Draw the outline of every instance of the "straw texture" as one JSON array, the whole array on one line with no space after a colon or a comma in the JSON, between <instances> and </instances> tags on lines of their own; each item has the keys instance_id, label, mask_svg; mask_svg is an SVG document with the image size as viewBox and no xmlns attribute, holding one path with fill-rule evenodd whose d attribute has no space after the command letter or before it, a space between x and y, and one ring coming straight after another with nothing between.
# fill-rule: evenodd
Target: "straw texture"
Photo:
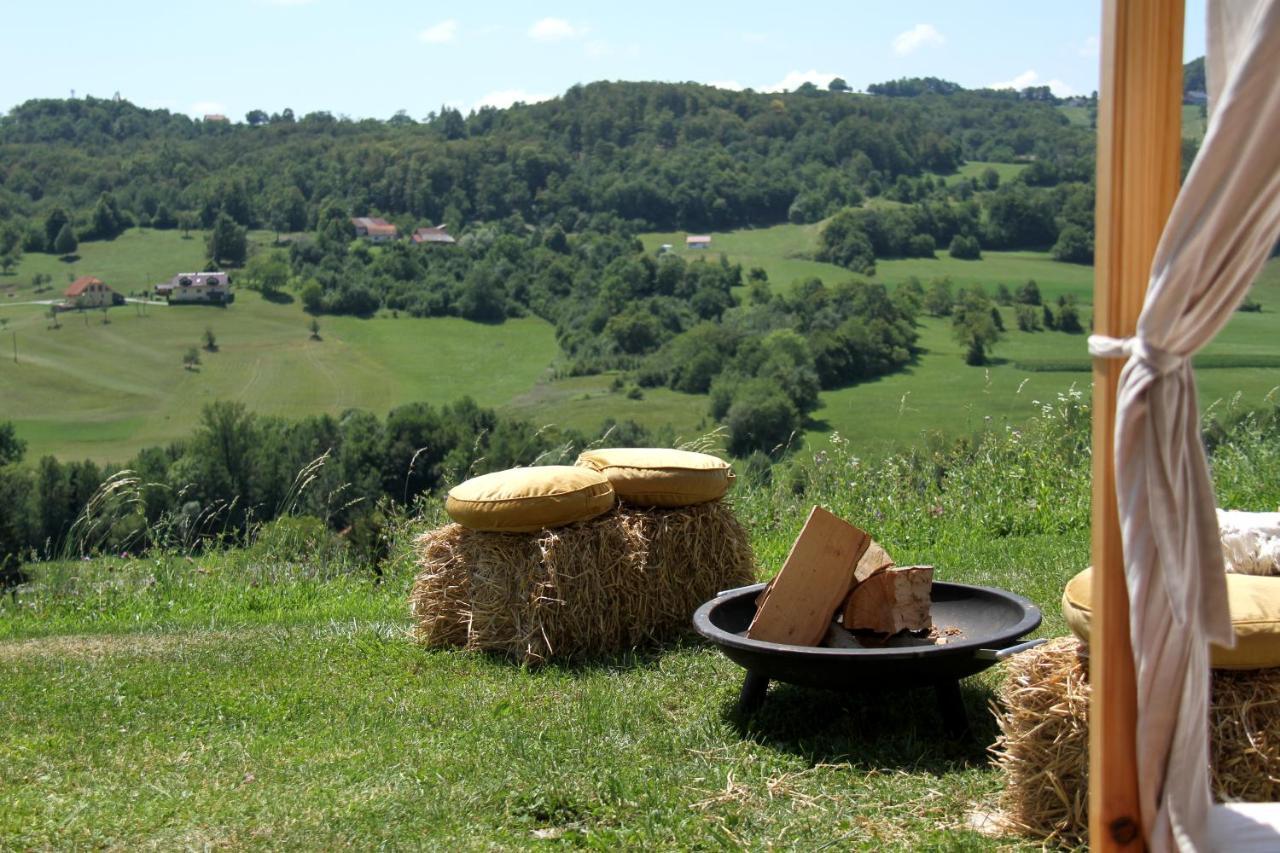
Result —
<instances>
[{"instance_id":1,"label":"straw texture","mask_svg":"<svg viewBox=\"0 0 1280 853\"><path fill-rule=\"evenodd\" d=\"M992 749L995 763L1007 776L1000 803L1002 824L1018 832L1067 846L1084 845L1088 832L1088 728L1089 688L1087 650L1075 637L1062 637L1011 659L995 712L1002 733ZM1269 801L1280 799L1280 668L1248 671L1213 670L1210 717L1212 770L1210 783L1218 800Z\"/></svg>"},{"instance_id":2,"label":"straw texture","mask_svg":"<svg viewBox=\"0 0 1280 853\"><path fill-rule=\"evenodd\" d=\"M525 535L473 531L452 523L417 538L419 569L410 597L414 638L426 645L500 651L526 663L620 651L665 640L689 629L693 610L721 589L751 583L756 572L747 534L726 503L717 501L678 509L639 508L621 505L597 519Z\"/></svg>"}]
</instances>

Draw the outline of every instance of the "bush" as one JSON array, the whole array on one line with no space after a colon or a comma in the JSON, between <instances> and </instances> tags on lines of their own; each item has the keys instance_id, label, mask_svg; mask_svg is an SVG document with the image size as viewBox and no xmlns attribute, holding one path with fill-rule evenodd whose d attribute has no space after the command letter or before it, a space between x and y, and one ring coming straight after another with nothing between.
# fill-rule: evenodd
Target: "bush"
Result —
<instances>
[{"instance_id":1,"label":"bush","mask_svg":"<svg viewBox=\"0 0 1280 853\"><path fill-rule=\"evenodd\" d=\"M744 456L758 450L767 453L787 444L800 426L800 414L793 402L779 384L769 379L751 379L742 383L736 388L725 416L725 424L728 429L728 449L733 455Z\"/></svg>"},{"instance_id":2,"label":"bush","mask_svg":"<svg viewBox=\"0 0 1280 853\"><path fill-rule=\"evenodd\" d=\"M981 251L979 242L974 236L959 234L952 239L949 249L949 253L952 258L967 260L977 260L981 258Z\"/></svg>"}]
</instances>

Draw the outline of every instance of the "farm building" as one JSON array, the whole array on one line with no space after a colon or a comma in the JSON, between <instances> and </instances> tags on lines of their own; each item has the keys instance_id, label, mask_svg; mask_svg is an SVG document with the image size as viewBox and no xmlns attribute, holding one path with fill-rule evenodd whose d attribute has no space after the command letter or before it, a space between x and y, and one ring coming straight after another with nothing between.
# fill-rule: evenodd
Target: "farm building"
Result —
<instances>
[{"instance_id":1,"label":"farm building","mask_svg":"<svg viewBox=\"0 0 1280 853\"><path fill-rule=\"evenodd\" d=\"M356 231L357 236L362 237L372 242L385 242L397 239L399 235L397 227L381 218L373 217L354 217L351 221Z\"/></svg>"},{"instance_id":2,"label":"farm building","mask_svg":"<svg viewBox=\"0 0 1280 853\"><path fill-rule=\"evenodd\" d=\"M192 272L176 274L169 282L155 285L155 295L166 299L171 303L199 303L226 304L235 300L230 288L231 282L230 276L222 272Z\"/></svg>"},{"instance_id":3,"label":"farm building","mask_svg":"<svg viewBox=\"0 0 1280 853\"><path fill-rule=\"evenodd\" d=\"M709 249L711 245L711 237L707 235L690 235L686 237L686 249Z\"/></svg>"},{"instance_id":4,"label":"farm building","mask_svg":"<svg viewBox=\"0 0 1280 853\"><path fill-rule=\"evenodd\" d=\"M65 291L66 302L64 307L68 309L75 308L81 309L106 307L124 302L123 297L104 284L100 279L90 276L84 276L75 280Z\"/></svg>"},{"instance_id":5,"label":"farm building","mask_svg":"<svg viewBox=\"0 0 1280 853\"><path fill-rule=\"evenodd\" d=\"M446 231L444 224L433 227L421 227L416 229L411 236L412 242L416 244L438 244L451 245L457 241Z\"/></svg>"}]
</instances>

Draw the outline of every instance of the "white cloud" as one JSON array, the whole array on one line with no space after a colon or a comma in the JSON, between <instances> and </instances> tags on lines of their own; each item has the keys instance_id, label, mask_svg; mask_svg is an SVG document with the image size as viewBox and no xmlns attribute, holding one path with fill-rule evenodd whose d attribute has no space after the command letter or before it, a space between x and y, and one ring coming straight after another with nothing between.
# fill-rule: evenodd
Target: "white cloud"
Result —
<instances>
[{"instance_id":1,"label":"white cloud","mask_svg":"<svg viewBox=\"0 0 1280 853\"><path fill-rule=\"evenodd\" d=\"M1009 89L1020 90L1034 84L1039 78L1038 72L1029 69L1007 81L997 82L988 84L987 88L994 89Z\"/></svg>"},{"instance_id":2,"label":"white cloud","mask_svg":"<svg viewBox=\"0 0 1280 853\"><path fill-rule=\"evenodd\" d=\"M783 79L774 84L761 87L760 91L767 92L793 91L806 82L812 83L820 88L825 88L837 75L833 73L821 72L812 69L808 71L794 70L787 73Z\"/></svg>"},{"instance_id":3,"label":"white cloud","mask_svg":"<svg viewBox=\"0 0 1280 853\"><path fill-rule=\"evenodd\" d=\"M708 81L707 85L720 89L735 91L741 91L746 87L734 80L724 80L722 81Z\"/></svg>"},{"instance_id":4,"label":"white cloud","mask_svg":"<svg viewBox=\"0 0 1280 853\"><path fill-rule=\"evenodd\" d=\"M528 35L535 40L548 42L579 38L587 34L588 28L584 26L575 25L565 19L552 17L548 17L535 22L528 31Z\"/></svg>"},{"instance_id":5,"label":"white cloud","mask_svg":"<svg viewBox=\"0 0 1280 853\"><path fill-rule=\"evenodd\" d=\"M548 100L555 96L549 94L531 93L521 89L508 89L490 92L475 103L473 109L478 110L484 107L491 107L502 109L509 107L518 102L530 104Z\"/></svg>"},{"instance_id":6,"label":"white cloud","mask_svg":"<svg viewBox=\"0 0 1280 853\"><path fill-rule=\"evenodd\" d=\"M1100 54L1100 41L1098 35L1093 35L1086 38L1078 50L1079 55L1086 58L1097 58Z\"/></svg>"},{"instance_id":7,"label":"white cloud","mask_svg":"<svg viewBox=\"0 0 1280 853\"><path fill-rule=\"evenodd\" d=\"M612 55L614 51L612 47L607 41L599 40L595 40L588 42L585 46L585 52L588 57L599 59Z\"/></svg>"},{"instance_id":8,"label":"white cloud","mask_svg":"<svg viewBox=\"0 0 1280 853\"><path fill-rule=\"evenodd\" d=\"M456 19L446 19L422 31L419 35L419 39L425 43L438 44L454 41L458 35L459 25Z\"/></svg>"},{"instance_id":9,"label":"white cloud","mask_svg":"<svg viewBox=\"0 0 1280 853\"><path fill-rule=\"evenodd\" d=\"M1074 88L1059 79L1055 78L1046 81L1042 81L1039 74L1035 70L1029 69L1006 81L987 84L987 88L996 89L1011 89L1019 91L1030 86L1041 85L1047 85L1054 95L1060 97L1066 97L1076 94Z\"/></svg>"},{"instance_id":10,"label":"white cloud","mask_svg":"<svg viewBox=\"0 0 1280 853\"><path fill-rule=\"evenodd\" d=\"M749 44L761 44L767 41L767 35L763 33L748 32L742 34L742 41Z\"/></svg>"},{"instance_id":11,"label":"white cloud","mask_svg":"<svg viewBox=\"0 0 1280 853\"><path fill-rule=\"evenodd\" d=\"M189 114L196 117L202 117L209 114L225 114L227 109L223 103L214 101L198 101L191 104L188 110Z\"/></svg>"},{"instance_id":12,"label":"white cloud","mask_svg":"<svg viewBox=\"0 0 1280 853\"><path fill-rule=\"evenodd\" d=\"M892 44L894 52L899 55L907 55L924 46L931 45L937 46L945 43L945 38L932 24L918 24L911 29L897 35L893 40Z\"/></svg>"}]
</instances>

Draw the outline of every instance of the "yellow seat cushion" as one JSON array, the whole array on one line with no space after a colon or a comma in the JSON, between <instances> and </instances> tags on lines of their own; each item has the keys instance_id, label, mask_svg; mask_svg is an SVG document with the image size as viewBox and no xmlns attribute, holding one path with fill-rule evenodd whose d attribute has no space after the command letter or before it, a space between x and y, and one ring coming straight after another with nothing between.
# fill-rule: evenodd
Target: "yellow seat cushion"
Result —
<instances>
[{"instance_id":1,"label":"yellow seat cushion","mask_svg":"<svg viewBox=\"0 0 1280 853\"><path fill-rule=\"evenodd\" d=\"M613 505L615 496L608 480L598 472L574 466L537 466L490 473L465 481L449 491L445 507L451 518L463 526L475 530L497 532L528 532L561 526L595 517L609 510Z\"/></svg>"},{"instance_id":2,"label":"yellow seat cushion","mask_svg":"<svg viewBox=\"0 0 1280 853\"><path fill-rule=\"evenodd\" d=\"M613 448L587 451L578 456L577 465L597 471L607 477L619 499L632 505L673 508L694 505L723 497L731 485L734 476L727 462L709 454L662 448Z\"/></svg>"},{"instance_id":3,"label":"yellow seat cushion","mask_svg":"<svg viewBox=\"0 0 1280 853\"><path fill-rule=\"evenodd\" d=\"M1236 640L1234 648L1228 649L1215 645L1211 647L1211 666L1218 669L1250 670L1280 666L1280 577L1255 576L1229 573L1226 577L1230 615ZM1062 600L1064 614L1071 631L1082 641L1088 643L1091 614L1091 569L1086 569L1068 582Z\"/></svg>"}]
</instances>

